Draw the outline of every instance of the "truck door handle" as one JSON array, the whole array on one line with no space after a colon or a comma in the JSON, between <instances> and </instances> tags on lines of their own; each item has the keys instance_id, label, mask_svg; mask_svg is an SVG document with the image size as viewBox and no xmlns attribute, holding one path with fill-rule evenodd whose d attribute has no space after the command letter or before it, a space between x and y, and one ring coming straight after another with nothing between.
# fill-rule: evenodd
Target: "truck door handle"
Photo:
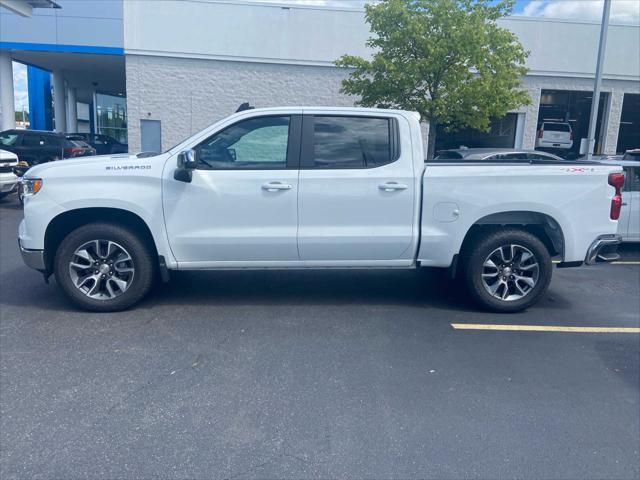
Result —
<instances>
[{"instance_id":1,"label":"truck door handle","mask_svg":"<svg viewBox=\"0 0 640 480\"><path fill-rule=\"evenodd\" d=\"M288 190L292 189L292 185L280 182L275 181L273 182L269 182L262 185L262 189L268 191L273 192L281 190Z\"/></svg>"},{"instance_id":2,"label":"truck door handle","mask_svg":"<svg viewBox=\"0 0 640 480\"><path fill-rule=\"evenodd\" d=\"M401 184L396 182L388 182L378 185L379 189L383 190L388 192L396 190L404 190L408 188L409 187L405 184Z\"/></svg>"}]
</instances>

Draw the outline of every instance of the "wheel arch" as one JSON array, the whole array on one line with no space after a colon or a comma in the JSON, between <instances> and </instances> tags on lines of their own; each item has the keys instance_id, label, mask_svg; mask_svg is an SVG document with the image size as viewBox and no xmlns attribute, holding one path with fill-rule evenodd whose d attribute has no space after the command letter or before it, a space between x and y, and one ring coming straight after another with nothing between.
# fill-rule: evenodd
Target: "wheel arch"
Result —
<instances>
[{"instance_id":1,"label":"wheel arch","mask_svg":"<svg viewBox=\"0 0 640 480\"><path fill-rule=\"evenodd\" d=\"M127 227L142 237L147 244L151 246L154 258L158 258L157 246L151 230L145 221L138 215L127 210L108 207L90 207L70 210L59 214L50 221L46 228L44 242L44 255L46 271L51 274L54 270L54 263L55 253L63 239L72 231L84 225L99 222L108 222Z\"/></svg>"},{"instance_id":2,"label":"wheel arch","mask_svg":"<svg viewBox=\"0 0 640 480\"><path fill-rule=\"evenodd\" d=\"M460 253L463 253L469 246L476 236L485 232L499 228L509 227L523 230L528 232L535 236L544 243L551 256L558 255L564 258L565 246L565 237L562 229L559 223L552 217L544 213L531 211L505 211L487 215L477 220L470 228L467 232L460 247Z\"/></svg>"}]
</instances>

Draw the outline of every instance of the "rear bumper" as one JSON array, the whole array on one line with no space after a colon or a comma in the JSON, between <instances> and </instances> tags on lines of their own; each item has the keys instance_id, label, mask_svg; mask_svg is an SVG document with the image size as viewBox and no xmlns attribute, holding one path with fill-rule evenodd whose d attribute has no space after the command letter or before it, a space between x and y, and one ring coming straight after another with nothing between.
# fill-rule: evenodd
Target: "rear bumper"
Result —
<instances>
[{"instance_id":1,"label":"rear bumper","mask_svg":"<svg viewBox=\"0 0 640 480\"><path fill-rule=\"evenodd\" d=\"M19 241L20 249L23 261L27 266L36 270L43 272L46 270L46 266L44 256L44 250L32 250L24 248Z\"/></svg>"},{"instance_id":2,"label":"rear bumper","mask_svg":"<svg viewBox=\"0 0 640 480\"><path fill-rule=\"evenodd\" d=\"M608 234L606 235L601 235L594 240L587 252L585 259L585 264L590 265L599 262L611 262L619 259L620 257L616 250L617 250L617 245L622 242L622 236L618 234Z\"/></svg>"}]
</instances>

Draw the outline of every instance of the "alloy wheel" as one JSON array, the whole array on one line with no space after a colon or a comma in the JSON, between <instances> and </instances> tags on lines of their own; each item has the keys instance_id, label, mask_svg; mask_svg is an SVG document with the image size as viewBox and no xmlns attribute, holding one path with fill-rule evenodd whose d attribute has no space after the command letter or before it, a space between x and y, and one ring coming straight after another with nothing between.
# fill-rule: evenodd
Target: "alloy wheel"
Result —
<instances>
[{"instance_id":1,"label":"alloy wheel","mask_svg":"<svg viewBox=\"0 0 640 480\"><path fill-rule=\"evenodd\" d=\"M117 243L109 240L97 239L85 243L76 249L69 264L69 272L74 286L85 295L91 298L99 300L110 300L123 294L130 286L134 278L135 270L132 257L126 249Z\"/></svg>"},{"instance_id":2,"label":"alloy wheel","mask_svg":"<svg viewBox=\"0 0 640 480\"><path fill-rule=\"evenodd\" d=\"M483 263L482 274L483 285L487 292L497 299L504 301L514 301L522 299L530 293L537 284L540 270L538 262L535 256L530 250L523 246L515 244L507 244L497 248L488 255Z\"/></svg>"}]
</instances>

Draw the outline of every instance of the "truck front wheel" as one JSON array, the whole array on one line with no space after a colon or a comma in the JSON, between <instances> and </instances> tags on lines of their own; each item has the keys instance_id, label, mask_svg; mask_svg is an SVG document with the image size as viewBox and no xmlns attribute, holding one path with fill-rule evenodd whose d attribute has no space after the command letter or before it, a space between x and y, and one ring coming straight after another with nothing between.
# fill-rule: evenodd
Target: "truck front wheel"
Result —
<instances>
[{"instance_id":1,"label":"truck front wheel","mask_svg":"<svg viewBox=\"0 0 640 480\"><path fill-rule=\"evenodd\" d=\"M483 307L492 311L505 313L522 311L537 302L547 289L552 275L552 262L548 251L543 242L527 231L515 229L502 229L478 234L465 248L461 259L465 282L472 298Z\"/></svg>"},{"instance_id":2,"label":"truck front wheel","mask_svg":"<svg viewBox=\"0 0 640 480\"><path fill-rule=\"evenodd\" d=\"M110 223L91 223L78 228L65 237L57 250L54 262L56 281L68 297L81 308L92 311L107 312L123 310L135 304L147 294L153 285L154 273L154 263L150 248L132 231L119 225Z\"/></svg>"}]
</instances>

